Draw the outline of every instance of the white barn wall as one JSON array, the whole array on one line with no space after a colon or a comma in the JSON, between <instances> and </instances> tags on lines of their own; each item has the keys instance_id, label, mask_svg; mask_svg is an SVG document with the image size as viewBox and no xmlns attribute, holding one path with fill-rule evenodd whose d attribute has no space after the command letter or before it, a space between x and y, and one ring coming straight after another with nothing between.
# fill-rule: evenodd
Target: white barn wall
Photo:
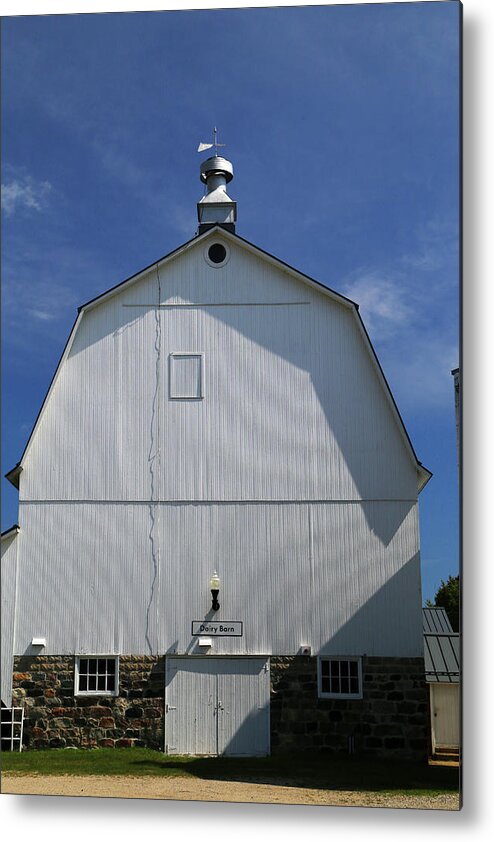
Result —
<instances>
[{"instance_id":1,"label":"white barn wall","mask_svg":"<svg viewBox=\"0 0 494 842\"><path fill-rule=\"evenodd\" d=\"M11 706L13 657L14 649L14 632L16 597L18 534L14 534L3 537L1 543L0 589L1 599L1 679L0 692L1 701L8 706Z\"/></svg>"},{"instance_id":2,"label":"white barn wall","mask_svg":"<svg viewBox=\"0 0 494 842\"><path fill-rule=\"evenodd\" d=\"M45 654L157 654L162 653L197 654L196 639L191 636L191 620L243 620L244 637L215 638L212 654L296 654L303 643L312 646L314 653L421 657L422 653L420 578L416 505L399 501L394 503L242 504L21 504L22 530L19 536L19 598L16 623L15 653L29 654L32 635L46 636ZM214 566L222 578L219 613L211 614L208 582Z\"/></svg>"},{"instance_id":3,"label":"white barn wall","mask_svg":"<svg viewBox=\"0 0 494 842\"><path fill-rule=\"evenodd\" d=\"M246 656L269 657L270 735L273 750L347 749L358 724L364 750L424 755L426 717L421 604L417 491L429 472L421 471L352 305L323 292L226 233L217 231L181 248L175 256L83 308L47 400L21 462L16 609L14 639L14 697L29 706L34 747L74 745L168 745L166 677L171 661L194 663L230 675L228 694L234 700L246 674ZM119 696L107 698L99 711L77 692L75 655L119 655ZM362 656L362 687L358 698L341 707L340 698L319 698L317 655ZM199 353L204 361L203 400L170 400L170 354ZM193 621L243 622L243 636L215 637L209 650L201 649L191 627ZM226 241L231 256L225 267L211 268L203 258L212 238ZM209 579L214 568L221 575L220 610L212 613ZM395 717L401 701L413 718L398 737ZM244 709L233 704L232 729L243 735ZM187 704L183 710L182 733L192 733L194 710ZM42 653L30 645L34 635L47 639ZM203 746L199 733L189 750ZM97 729L91 711L102 716ZM312 658L300 651L309 645ZM201 693L197 681L190 692Z\"/></svg>"},{"instance_id":4,"label":"white barn wall","mask_svg":"<svg viewBox=\"0 0 494 842\"><path fill-rule=\"evenodd\" d=\"M417 499L417 471L350 309L231 242L229 263L217 270L203 260L203 241L159 270L152 268L138 282L86 311L24 460L20 491L22 500L182 500L294 500ZM201 401L171 401L168 397L168 354L179 351L197 351L205 354L205 398ZM167 305L178 302L213 303L224 306L175 308Z\"/></svg>"}]
</instances>

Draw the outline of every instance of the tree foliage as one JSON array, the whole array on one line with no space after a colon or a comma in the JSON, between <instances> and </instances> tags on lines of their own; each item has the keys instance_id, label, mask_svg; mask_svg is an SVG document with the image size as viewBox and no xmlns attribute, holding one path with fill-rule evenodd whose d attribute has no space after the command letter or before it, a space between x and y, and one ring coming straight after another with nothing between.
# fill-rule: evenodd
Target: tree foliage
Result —
<instances>
[{"instance_id":1,"label":"tree foliage","mask_svg":"<svg viewBox=\"0 0 494 842\"><path fill-rule=\"evenodd\" d=\"M460 584L459 575L455 576L450 575L446 583L443 580L435 595L434 605L445 609L452 627L455 632L459 632L460 622Z\"/></svg>"}]
</instances>

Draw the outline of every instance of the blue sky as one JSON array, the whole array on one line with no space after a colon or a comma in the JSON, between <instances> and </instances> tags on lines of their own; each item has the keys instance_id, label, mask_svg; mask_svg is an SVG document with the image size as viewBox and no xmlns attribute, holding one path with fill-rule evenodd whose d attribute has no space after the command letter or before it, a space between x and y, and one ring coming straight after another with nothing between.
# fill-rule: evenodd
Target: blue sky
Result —
<instances>
[{"instance_id":1,"label":"blue sky","mask_svg":"<svg viewBox=\"0 0 494 842\"><path fill-rule=\"evenodd\" d=\"M230 192L238 202L237 233L357 302L418 456L434 475L420 499L424 599L432 597L441 580L458 571L458 479L452 370L458 363L459 3L445 2L20 17L2 21L2 214L3 424L2 475L19 460L80 304L127 277L195 235L197 202L200 196L198 141L208 141L214 124L236 169ZM2 478L2 530L17 520L17 492Z\"/></svg>"}]
</instances>

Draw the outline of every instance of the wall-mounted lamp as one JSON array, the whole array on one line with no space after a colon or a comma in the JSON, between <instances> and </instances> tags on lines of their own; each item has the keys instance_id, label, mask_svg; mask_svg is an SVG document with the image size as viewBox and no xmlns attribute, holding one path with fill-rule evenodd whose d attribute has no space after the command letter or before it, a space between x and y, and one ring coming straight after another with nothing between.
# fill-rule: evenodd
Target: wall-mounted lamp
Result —
<instances>
[{"instance_id":1,"label":"wall-mounted lamp","mask_svg":"<svg viewBox=\"0 0 494 842\"><path fill-rule=\"evenodd\" d=\"M212 600L212 610L216 611L221 607L218 601L218 597L221 581L216 571L215 570L210 579L210 585Z\"/></svg>"}]
</instances>

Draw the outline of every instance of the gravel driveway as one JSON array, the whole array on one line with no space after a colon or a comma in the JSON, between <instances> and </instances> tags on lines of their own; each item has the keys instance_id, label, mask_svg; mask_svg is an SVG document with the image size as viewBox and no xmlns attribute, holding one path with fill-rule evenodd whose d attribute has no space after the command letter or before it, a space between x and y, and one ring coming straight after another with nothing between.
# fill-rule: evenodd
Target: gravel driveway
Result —
<instances>
[{"instance_id":1,"label":"gravel driveway","mask_svg":"<svg viewBox=\"0 0 494 842\"><path fill-rule=\"evenodd\" d=\"M459 810L459 794L448 794L433 796L392 795L375 792L359 792L316 789L246 782L233 782L221 780L202 780L184 777L169 777L87 776L83 777L67 776L32 776L9 773L2 775L2 793L48 795L88 796L203 801L239 802L341 806L357 806L447 810Z\"/></svg>"}]
</instances>

